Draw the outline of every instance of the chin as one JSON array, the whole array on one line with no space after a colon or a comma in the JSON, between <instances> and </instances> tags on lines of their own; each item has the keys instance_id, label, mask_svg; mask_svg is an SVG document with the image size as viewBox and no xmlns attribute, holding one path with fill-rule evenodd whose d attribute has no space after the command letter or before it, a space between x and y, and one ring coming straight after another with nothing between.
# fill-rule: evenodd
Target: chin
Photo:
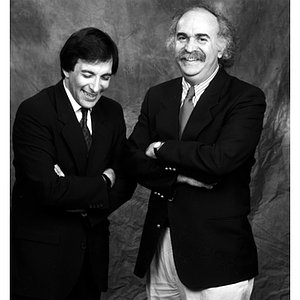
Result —
<instances>
[{"instance_id":1,"label":"chin","mask_svg":"<svg viewBox=\"0 0 300 300\"><path fill-rule=\"evenodd\" d=\"M81 105L84 107L90 109L88 108L93 108L97 103L99 99L92 101L81 101Z\"/></svg>"},{"instance_id":2,"label":"chin","mask_svg":"<svg viewBox=\"0 0 300 300\"><path fill-rule=\"evenodd\" d=\"M186 70L182 69L182 73L184 76L191 77L198 76L200 74L201 70Z\"/></svg>"},{"instance_id":3,"label":"chin","mask_svg":"<svg viewBox=\"0 0 300 300\"><path fill-rule=\"evenodd\" d=\"M184 74L186 74L190 76L193 76L198 74L202 71L203 67L202 65L200 66L198 62L197 64L186 66L188 65L182 65L180 66L181 70Z\"/></svg>"}]
</instances>

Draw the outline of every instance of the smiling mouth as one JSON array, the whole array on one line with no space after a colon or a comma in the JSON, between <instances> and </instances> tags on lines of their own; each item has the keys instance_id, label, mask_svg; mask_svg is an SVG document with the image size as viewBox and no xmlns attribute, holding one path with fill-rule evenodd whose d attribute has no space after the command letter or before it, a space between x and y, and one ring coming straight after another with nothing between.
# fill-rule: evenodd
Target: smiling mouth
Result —
<instances>
[{"instance_id":1,"label":"smiling mouth","mask_svg":"<svg viewBox=\"0 0 300 300\"><path fill-rule=\"evenodd\" d=\"M188 62L190 62L200 61L200 59L194 58L193 58L182 58L184 59L180 59Z\"/></svg>"},{"instance_id":2,"label":"smiling mouth","mask_svg":"<svg viewBox=\"0 0 300 300\"><path fill-rule=\"evenodd\" d=\"M101 93L90 93L84 90L82 90L83 94L89 99L93 100L97 98L97 96Z\"/></svg>"}]
</instances>

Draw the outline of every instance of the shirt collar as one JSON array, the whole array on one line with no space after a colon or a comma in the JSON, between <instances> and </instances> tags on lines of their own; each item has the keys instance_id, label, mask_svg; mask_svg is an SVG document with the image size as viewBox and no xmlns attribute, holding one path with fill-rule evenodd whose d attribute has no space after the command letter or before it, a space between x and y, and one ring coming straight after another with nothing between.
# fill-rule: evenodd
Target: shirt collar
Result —
<instances>
[{"instance_id":1,"label":"shirt collar","mask_svg":"<svg viewBox=\"0 0 300 300\"><path fill-rule=\"evenodd\" d=\"M195 90L195 95L193 99L195 101L197 101L200 97L204 91L208 86L217 73L219 69L219 65L218 65L213 73L204 81L199 84L194 86ZM183 89L182 99L184 99L185 98L188 91L191 86L185 79L183 76L182 81L182 91Z\"/></svg>"},{"instance_id":2,"label":"shirt collar","mask_svg":"<svg viewBox=\"0 0 300 300\"><path fill-rule=\"evenodd\" d=\"M65 82L65 78L63 81L63 85L68 97L73 109L75 113L82 108L81 107L78 103L77 103L69 90L66 86Z\"/></svg>"}]
</instances>

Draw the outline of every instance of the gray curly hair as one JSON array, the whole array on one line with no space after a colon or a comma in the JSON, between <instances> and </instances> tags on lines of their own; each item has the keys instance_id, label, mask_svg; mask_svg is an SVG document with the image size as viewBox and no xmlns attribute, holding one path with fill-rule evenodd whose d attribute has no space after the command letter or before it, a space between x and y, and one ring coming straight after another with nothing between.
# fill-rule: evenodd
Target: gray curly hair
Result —
<instances>
[{"instance_id":1,"label":"gray curly hair","mask_svg":"<svg viewBox=\"0 0 300 300\"><path fill-rule=\"evenodd\" d=\"M168 50L173 52L175 47L175 39L177 26L178 22L185 13L192 10L203 9L207 10L215 16L219 25L218 41L224 45L224 51L222 56L219 60L219 64L224 67L231 67L234 62L236 43L236 33L234 28L227 18L215 9L213 8L205 2L201 2L200 4L186 8L178 13L173 19L169 31L169 35L166 41L166 45Z\"/></svg>"}]
</instances>

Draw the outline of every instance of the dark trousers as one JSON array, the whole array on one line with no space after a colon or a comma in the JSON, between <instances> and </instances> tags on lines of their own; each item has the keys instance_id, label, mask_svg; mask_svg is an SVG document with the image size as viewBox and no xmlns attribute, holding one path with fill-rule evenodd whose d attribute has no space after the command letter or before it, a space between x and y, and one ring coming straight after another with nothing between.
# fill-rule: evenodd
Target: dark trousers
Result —
<instances>
[{"instance_id":1,"label":"dark trousers","mask_svg":"<svg viewBox=\"0 0 300 300\"><path fill-rule=\"evenodd\" d=\"M93 273L89 256L89 251L88 246L85 251L85 257L81 273L77 282L70 294L65 300L100 300L101 296L101 293L97 285L93 276Z\"/></svg>"},{"instance_id":2,"label":"dark trousers","mask_svg":"<svg viewBox=\"0 0 300 300\"><path fill-rule=\"evenodd\" d=\"M68 297L63 300L100 300L101 296L101 293L97 286L93 276L92 271L90 259L88 253L88 249L87 247L83 266L79 278L76 284L71 292ZM25 297L13 294L11 294L10 300L45 300L43 299L38 299L29 297Z\"/></svg>"}]
</instances>

